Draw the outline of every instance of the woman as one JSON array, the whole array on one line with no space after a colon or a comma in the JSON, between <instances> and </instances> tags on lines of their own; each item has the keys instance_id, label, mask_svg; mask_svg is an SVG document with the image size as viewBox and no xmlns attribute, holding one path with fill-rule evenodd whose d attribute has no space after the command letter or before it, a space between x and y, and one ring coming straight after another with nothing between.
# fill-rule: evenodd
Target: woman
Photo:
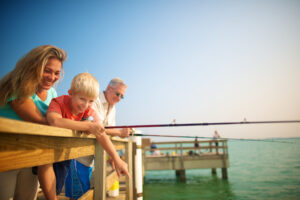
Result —
<instances>
[{"instance_id":1,"label":"woman","mask_svg":"<svg viewBox=\"0 0 300 200\"><path fill-rule=\"evenodd\" d=\"M0 80L0 116L13 119L38 123L43 124L47 124L45 116L48 106L52 99L58 96L55 90L52 86L59 80L62 72L62 65L68 56L65 51L57 47L50 45L44 45L35 48L28 53L18 61L14 69L6 75ZM38 187L38 180L37 176L33 174L31 168L24 168L26 169L13 170L0 173L0 198L5 200L11 198L22 200L22 199L27 200L35 199ZM39 166L38 173L41 186L47 199L55 199L55 186L54 188L50 185L49 180L55 180L55 176L51 165ZM39 174L44 170L45 177Z\"/></svg>"}]
</instances>

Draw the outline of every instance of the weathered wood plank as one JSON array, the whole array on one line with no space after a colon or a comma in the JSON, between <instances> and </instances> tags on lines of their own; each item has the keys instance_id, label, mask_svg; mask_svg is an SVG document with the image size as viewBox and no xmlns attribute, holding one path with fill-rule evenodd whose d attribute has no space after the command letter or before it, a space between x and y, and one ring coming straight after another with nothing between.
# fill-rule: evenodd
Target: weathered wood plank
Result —
<instances>
[{"instance_id":1,"label":"weathered wood plank","mask_svg":"<svg viewBox=\"0 0 300 200\"><path fill-rule=\"evenodd\" d=\"M162 142L151 142L151 144L181 144L179 143L185 144L189 144L187 143L194 144L195 142L190 140L188 141L178 141ZM209 140L198 140L197 143L207 143L211 141L215 142L217 140L212 140L213 139ZM227 139L218 139L217 142L221 142L225 141L226 143Z\"/></svg>"},{"instance_id":2,"label":"weathered wood plank","mask_svg":"<svg viewBox=\"0 0 300 200\"><path fill-rule=\"evenodd\" d=\"M106 180L106 154L103 148L99 145L97 141L95 143L95 174L94 193L94 200L105 200L106 198L106 186L105 188Z\"/></svg>"},{"instance_id":3,"label":"weathered wood plank","mask_svg":"<svg viewBox=\"0 0 300 200\"><path fill-rule=\"evenodd\" d=\"M71 137L90 138L94 138L96 137L90 134L91 135L89 135L68 129L61 128L33 123L16 120L9 119L1 117L0 118L0 125L1 123L0 129L0 133L20 134L31 135L55 136L64 137Z\"/></svg>"},{"instance_id":4,"label":"weathered wood plank","mask_svg":"<svg viewBox=\"0 0 300 200\"><path fill-rule=\"evenodd\" d=\"M116 181L118 180L118 176L116 172L117 171L113 171L113 172L109 174L106 178L106 191L108 191L112 186L115 182Z\"/></svg>"},{"instance_id":5,"label":"weathered wood plank","mask_svg":"<svg viewBox=\"0 0 300 200\"><path fill-rule=\"evenodd\" d=\"M128 141L128 143L126 143L126 156L125 154L127 165L128 163L128 171L130 175L131 177L133 173L132 169L133 169L132 165L133 163L132 158L133 160L132 153L132 141ZM129 200L133 200L133 181L132 177L130 178L126 177L126 192L127 194L126 199Z\"/></svg>"},{"instance_id":6,"label":"weathered wood plank","mask_svg":"<svg viewBox=\"0 0 300 200\"><path fill-rule=\"evenodd\" d=\"M85 194L81 196L78 200L93 200L94 192L95 191L91 189L89 190L85 193Z\"/></svg>"},{"instance_id":7,"label":"weathered wood plank","mask_svg":"<svg viewBox=\"0 0 300 200\"><path fill-rule=\"evenodd\" d=\"M188 156L184 157L183 164L183 166L181 162L181 157L147 157L145 160L145 166L146 170L175 170L188 169L209 168L225 168L229 167L229 162L228 157L227 155L224 161L221 155L211 155L209 156Z\"/></svg>"},{"instance_id":8,"label":"weathered wood plank","mask_svg":"<svg viewBox=\"0 0 300 200\"><path fill-rule=\"evenodd\" d=\"M207 146L194 147L190 146L192 147L163 147L155 148L155 150L199 150L203 149L201 150L212 149L224 149L228 147L226 146L211 146L213 147ZM153 149L150 148L145 148L145 150L149 151Z\"/></svg>"},{"instance_id":9,"label":"weathered wood plank","mask_svg":"<svg viewBox=\"0 0 300 200\"><path fill-rule=\"evenodd\" d=\"M9 170L18 169L26 167L37 166L45 164L52 163L56 162L94 154L95 150L94 144L96 140L92 139L74 138L54 137L34 135L24 135L7 133L0 133L0 172Z\"/></svg>"}]
</instances>

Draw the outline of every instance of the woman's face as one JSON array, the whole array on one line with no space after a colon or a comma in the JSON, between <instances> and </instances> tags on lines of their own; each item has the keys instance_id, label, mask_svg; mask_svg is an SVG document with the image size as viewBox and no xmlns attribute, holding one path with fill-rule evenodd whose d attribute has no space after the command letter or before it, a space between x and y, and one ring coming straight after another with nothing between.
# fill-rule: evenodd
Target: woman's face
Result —
<instances>
[{"instance_id":1,"label":"woman's face","mask_svg":"<svg viewBox=\"0 0 300 200\"><path fill-rule=\"evenodd\" d=\"M49 90L59 78L61 73L61 68L62 64L61 61L55 58L50 58L47 63L44 69L42 80L42 81L40 84L41 89Z\"/></svg>"}]
</instances>

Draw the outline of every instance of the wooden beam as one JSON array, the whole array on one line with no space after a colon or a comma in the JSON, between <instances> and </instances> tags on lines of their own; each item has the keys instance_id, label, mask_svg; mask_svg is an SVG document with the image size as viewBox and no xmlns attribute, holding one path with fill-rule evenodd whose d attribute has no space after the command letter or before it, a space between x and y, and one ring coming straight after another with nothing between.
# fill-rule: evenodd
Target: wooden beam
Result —
<instances>
[{"instance_id":1,"label":"wooden beam","mask_svg":"<svg viewBox=\"0 0 300 200\"><path fill-rule=\"evenodd\" d=\"M35 135L50 136L69 137L90 138L95 138L95 136L91 134L89 135L79 132L70 130L70 129L61 128L33 123L16 120L0 117L0 125L1 123L0 129L0 133L20 134L29 135Z\"/></svg>"},{"instance_id":2,"label":"wooden beam","mask_svg":"<svg viewBox=\"0 0 300 200\"><path fill-rule=\"evenodd\" d=\"M78 200L93 200L94 190L90 189L91 190L88 190L85 194L81 196Z\"/></svg>"},{"instance_id":3,"label":"wooden beam","mask_svg":"<svg viewBox=\"0 0 300 200\"><path fill-rule=\"evenodd\" d=\"M113 171L113 172L109 174L106 178L106 192L110 189L115 182L116 181L118 180L118 176L116 172L117 171Z\"/></svg>"},{"instance_id":4,"label":"wooden beam","mask_svg":"<svg viewBox=\"0 0 300 200\"><path fill-rule=\"evenodd\" d=\"M151 142L151 144L159 144L157 145L166 144L174 144L178 143L176 144L180 143L189 144L187 143L193 144L195 143L193 139L193 141L189 140L190 141L184 140L186 141L178 141L162 142ZM196 142L201 143L207 143L211 141L215 142L217 140L199 140ZM225 141L227 141L227 139L218 139L218 142Z\"/></svg>"},{"instance_id":5,"label":"wooden beam","mask_svg":"<svg viewBox=\"0 0 300 200\"><path fill-rule=\"evenodd\" d=\"M167 147L155 148L155 150L182 150L180 149L185 150L196 150L207 149L211 149L210 146L201 146L203 147L199 146L201 147L176 147L178 148L174 147ZM213 149L222 149L227 148L227 146L214 146ZM150 151L154 149L149 148L145 148L145 150Z\"/></svg>"},{"instance_id":6,"label":"wooden beam","mask_svg":"<svg viewBox=\"0 0 300 200\"><path fill-rule=\"evenodd\" d=\"M54 137L34 135L24 135L7 133L0 133L0 172L28 167L37 166L75 158L94 154L95 146L94 148L95 139L71 138Z\"/></svg>"},{"instance_id":7,"label":"wooden beam","mask_svg":"<svg viewBox=\"0 0 300 200\"><path fill-rule=\"evenodd\" d=\"M105 200L106 198L106 190L105 192L106 186L105 188L106 180L106 154L103 148L99 145L97 141L95 143L96 146L95 151L95 174L94 193L94 200Z\"/></svg>"},{"instance_id":8,"label":"wooden beam","mask_svg":"<svg viewBox=\"0 0 300 200\"><path fill-rule=\"evenodd\" d=\"M126 143L126 154L125 154L127 165L128 163L128 171L131 177L131 178L126 177L126 191L127 195L126 199L129 200L133 200L133 181L132 177L133 173L132 169L132 141L128 141L128 143Z\"/></svg>"}]
</instances>

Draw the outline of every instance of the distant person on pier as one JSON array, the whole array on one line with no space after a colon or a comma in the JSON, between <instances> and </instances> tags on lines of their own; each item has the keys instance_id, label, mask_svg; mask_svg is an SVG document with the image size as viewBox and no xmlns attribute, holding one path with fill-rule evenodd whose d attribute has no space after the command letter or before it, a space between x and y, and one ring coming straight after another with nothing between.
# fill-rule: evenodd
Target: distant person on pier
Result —
<instances>
[{"instance_id":1,"label":"distant person on pier","mask_svg":"<svg viewBox=\"0 0 300 200\"><path fill-rule=\"evenodd\" d=\"M104 92L100 92L99 96L94 103L93 107L98 117L100 122L105 126L116 126L116 110L115 105L121 101L124 97L127 87L123 80L117 78L113 78L109 83ZM82 195L90 188L89 184L93 185L93 181L90 184L89 180L93 179L94 173L92 175L92 165L87 165L82 158L76 159L72 160L71 165L71 169L66 181L66 196L76 199ZM113 136L118 136L123 138L130 136L132 129L128 128L121 129L105 129L106 134ZM76 183L80 183L81 185L85 185L83 191L78 191L77 195L72 195L71 191L74 191L81 187L81 186ZM76 182L72 176L72 174L81 180ZM77 167L77 171L74 170L76 165ZM114 162L112 162L113 166L114 168ZM88 185L85 184L87 181ZM123 152L118 152L121 154Z\"/></svg>"},{"instance_id":2,"label":"distant person on pier","mask_svg":"<svg viewBox=\"0 0 300 200\"><path fill-rule=\"evenodd\" d=\"M218 142L217 141L220 137L220 136L217 130L215 130L213 137L214 140L216 140L215 145L218 146Z\"/></svg>"},{"instance_id":3,"label":"distant person on pier","mask_svg":"<svg viewBox=\"0 0 300 200\"><path fill-rule=\"evenodd\" d=\"M151 150L150 151L152 155L157 155L155 156L160 155L161 155L161 153L159 149L158 151L156 144L151 144Z\"/></svg>"},{"instance_id":4,"label":"distant person on pier","mask_svg":"<svg viewBox=\"0 0 300 200\"><path fill-rule=\"evenodd\" d=\"M67 58L67 54L64 50L52 45L43 45L35 48L26 54L16 63L15 68L3 77L0 81L0 116L12 119L42 124L48 124L45 116L48 106L52 99L58 96L53 86L59 79L63 70L62 64ZM48 186L44 184L46 179L55 179L53 171L49 171L49 168L42 166L38 168L38 176L33 174L32 168L26 168L4 172L0 172L0 199L32 200L36 198L38 187L38 179L40 180L40 184L47 199L55 199L55 193L53 197L47 190ZM42 172L45 176L40 176Z\"/></svg>"},{"instance_id":5,"label":"distant person on pier","mask_svg":"<svg viewBox=\"0 0 300 200\"><path fill-rule=\"evenodd\" d=\"M197 150L199 149L200 145L198 141L198 137L195 137L194 146L195 150L195 154L197 154ZM200 149L199 152L200 153L201 153Z\"/></svg>"}]
</instances>

